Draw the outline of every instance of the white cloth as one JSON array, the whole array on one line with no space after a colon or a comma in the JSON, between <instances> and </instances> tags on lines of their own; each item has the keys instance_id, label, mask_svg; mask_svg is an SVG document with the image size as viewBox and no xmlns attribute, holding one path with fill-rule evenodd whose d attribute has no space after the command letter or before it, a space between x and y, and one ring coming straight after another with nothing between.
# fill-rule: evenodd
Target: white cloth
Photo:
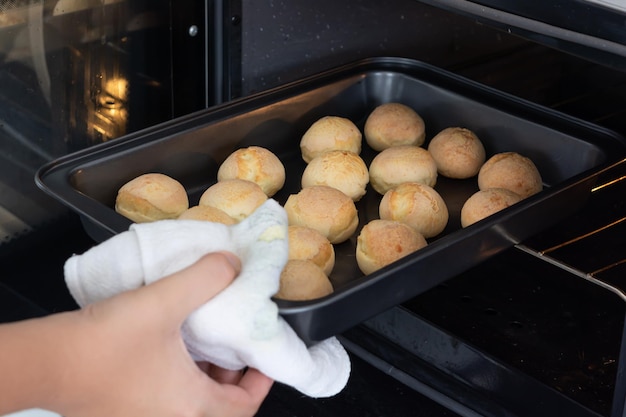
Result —
<instances>
[{"instance_id":1,"label":"white cloth","mask_svg":"<svg viewBox=\"0 0 626 417\"><path fill-rule=\"evenodd\" d=\"M208 253L223 250L231 251L239 256L243 266L239 276L224 290L191 314L182 327L183 338L191 355L197 360L205 360L228 369L256 368L276 381L289 385L310 397L327 397L337 394L345 387L350 373L350 360L345 350L336 338L332 337L308 348L278 312L277 305L270 299L278 290L280 273L287 260L288 250L286 212L276 201L269 199L248 218L233 226L195 220L165 220L151 223L133 224L128 231L119 234L90 249L81 255L74 255L65 262L65 282L80 307L152 282L189 266Z\"/></svg>"}]
</instances>

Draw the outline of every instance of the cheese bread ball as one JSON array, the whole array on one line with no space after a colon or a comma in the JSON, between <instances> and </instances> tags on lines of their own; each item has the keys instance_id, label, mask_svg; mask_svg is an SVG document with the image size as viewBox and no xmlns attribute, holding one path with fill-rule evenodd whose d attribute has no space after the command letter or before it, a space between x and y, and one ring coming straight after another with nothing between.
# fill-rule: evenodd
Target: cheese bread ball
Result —
<instances>
[{"instance_id":1,"label":"cheese bread ball","mask_svg":"<svg viewBox=\"0 0 626 417\"><path fill-rule=\"evenodd\" d=\"M272 196L283 187L285 180L285 170L284 166L278 157L268 149L257 146L250 146L250 147L238 149L229 155L220 166L218 170L217 177L218 181L233 179L241 179L251 181L259 185L268 197Z\"/></svg>"},{"instance_id":2,"label":"cheese bread ball","mask_svg":"<svg viewBox=\"0 0 626 417\"><path fill-rule=\"evenodd\" d=\"M232 179L218 182L207 189L201 196L198 205L215 207L223 211L238 222L247 217L266 201L268 198L259 185L250 181L239 179Z\"/></svg>"},{"instance_id":3,"label":"cheese bread ball","mask_svg":"<svg viewBox=\"0 0 626 417\"><path fill-rule=\"evenodd\" d=\"M329 279L319 266L309 260L292 259L288 260L280 276L280 281L279 290L275 295L276 298L294 301L303 301L315 299L331 294L333 291L333 286Z\"/></svg>"},{"instance_id":4,"label":"cheese bread ball","mask_svg":"<svg viewBox=\"0 0 626 417\"><path fill-rule=\"evenodd\" d=\"M236 220L231 217L222 210L211 206L201 206L200 205L191 207L179 215L178 219L183 220L198 220L219 223L227 225L231 225L236 223Z\"/></svg>"},{"instance_id":5,"label":"cheese bread ball","mask_svg":"<svg viewBox=\"0 0 626 417\"><path fill-rule=\"evenodd\" d=\"M502 152L494 155L485 162L481 168L478 175L478 181L479 189L483 190L491 188L504 188L514 192L522 198L526 198L541 191L543 186L541 175L532 160L516 152Z\"/></svg>"},{"instance_id":6,"label":"cheese bread ball","mask_svg":"<svg viewBox=\"0 0 626 417\"><path fill-rule=\"evenodd\" d=\"M297 225L309 227L318 231L333 244L344 242L355 232L359 222L357 209L352 199L337 189L326 186L312 186L302 189L299 193L290 195L284 205L288 218L289 225Z\"/></svg>"},{"instance_id":7,"label":"cheese bread ball","mask_svg":"<svg viewBox=\"0 0 626 417\"><path fill-rule=\"evenodd\" d=\"M483 219L495 213L521 201L521 197L513 192L509 190L501 188L492 188L478 191L469 198L464 204L461 210L461 223L462 227L466 227Z\"/></svg>"},{"instance_id":8,"label":"cheese bread ball","mask_svg":"<svg viewBox=\"0 0 626 417\"><path fill-rule=\"evenodd\" d=\"M300 145L302 156L305 162L309 163L315 157L332 150L344 150L352 152L356 154L361 154L362 135L359 129L352 121L346 118L335 116L325 116L313 123L305 133L301 139Z\"/></svg>"},{"instance_id":9,"label":"cheese bread ball","mask_svg":"<svg viewBox=\"0 0 626 417\"><path fill-rule=\"evenodd\" d=\"M403 222L414 228L426 238L434 237L442 232L447 225L449 216L448 209L445 202L438 192L431 187L420 183L403 183L385 193L379 205L379 218L386 220L393 220Z\"/></svg>"},{"instance_id":10,"label":"cheese bread ball","mask_svg":"<svg viewBox=\"0 0 626 417\"><path fill-rule=\"evenodd\" d=\"M425 123L419 114L410 107L400 103L392 103L394 102L380 105L374 109L367 119L364 128L364 134L367 144L373 149L377 151L381 151L393 146L406 145L412 145L419 146L423 144L425 139Z\"/></svg>"},{"instance_id":11,"label":"cheese bread ball","mask_svg":"<svg viewBox=\"0 0 626 417\"><path fill-rule=\"evenodd\" d=\"M404 223L388 220L377 219L371 221L363 227L357 239L356 258L359 269L365 274L370 274L426 246L427 242L425 238L413 228Z\"/></svg>"},{"instance_id":12,"label":"cheese bread ball","mask_svg":"<svg viewBox=\"0 0 626 417\"><path fill-rule=\"evenodd\" d=\"M330 241L317 230L303 226L292 225L288 227L288 240L289 246L288 255L288 259L294 259L307 260L311 261L320 267L328 277L331 273L335 264L335 253L334 248Z\"/></svg>"},{"instance_id":13,"label":"cheese bread ball","mask_svg":"<svg viewBox=\"0 0 626 417\"><path fill-rule=\"evenodd\" d=\"M477 175L482 165L486 159L486 154L485 149L482 143L475 133L468 129L459 127L451 127L445 129L440 132L432 139L427 148L433 157L437 165L438 173L448 178L461 179L470 178Z\"/></svg>"},{"instance_id":14,"label":"cheese bread ball","mask_svg":"<svg viewBox=\"0 0 626 417\"><path fill-rule=\"evenodd\" d=\"M306 167L302 175L301 182L303 188L315 185L326 185L338 189L355 201L359 201L366 192L366 188L369 181L369 174L367 166L360 156L352 152L346 151L330 151L312 159Z\"/></svg>"},{"instance_id":15,"label":"cheese bread ball","mask_svg":"<svg viewBox=\"0 0 626 417\"><path fill-rule=\"evenodd\" d=\"M425 184L434 187L437 180L437 167L435 161L429 152L422 147L409 145L395 146L384 150L377 154L372 161L369 167L369 171L370 183L376 192L383 195L389 190L405 182L416 182Z\"/></svg>"},{"instance_id":16,"label":"cheese bread ball","mask_svg":"<svg viewBox=\"0 0 626 417\"><path fill-rule=\"evenodd\" d=\"M136 223L142 223L165 219L175 219L189 207L189 200L185 189L181 183L165 174L157 173L147 173L134 178L122 186L118 191L115 204L115 211Z\"/></svg>"}]
</instances>

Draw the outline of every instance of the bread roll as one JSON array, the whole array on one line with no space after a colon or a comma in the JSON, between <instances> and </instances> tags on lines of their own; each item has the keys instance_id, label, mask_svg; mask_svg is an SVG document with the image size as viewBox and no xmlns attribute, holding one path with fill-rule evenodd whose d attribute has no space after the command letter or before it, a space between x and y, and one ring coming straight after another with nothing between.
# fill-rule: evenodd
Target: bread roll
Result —
<instances>
[{"instance_id":1,"label":"bread roll","mask_svg":"<svg viewBox=\"0 0 626 417\"><path fill-rule=\"evenodd\" d=\"M355 232L359 222L357 209L352 199L337 189L326 186L313 186L302 189L299 193L290 195L284 206L288 217L289 225L297 225L309 227L318 231L333 244L341 243L349 238Z\"/></svg>"},{"instance_id":2,"label":"bread roll","mask_svg":"<svg viewBox=\"0 0 626 417\"><path fill-rule=\"evenodd\" d=\"M333 291L332 283L319 266L309 260L292 259L288 260L280 276L280 283L279 290L274 297L284 300L299 301L311 300L331 294Z\"/></svg>"},{"instance_id":3,"label":"bread roll","mask_svg":"<svg viewBox=\"0 0 626 417\"><path fill-rule=\"evenodd\" d=\"M346 118L335 116L325 116L313 123L305 133L301 139L300 145L302 156L305 162L309 163L315 157L332 150L344 150L359 154L361 153L362 134L356 125L350 120Z\"/></svg>"},{"instance_id":4,"label":"bread roll","mask_svg":"<svg viewBox=\"0 0 626 417\"><path fill-rule=\"evenodd\" d=\"M308 227L293 225L288 227L288 236L289 248L288 259L294 259L307 260L311 261L320 267L328 277L331 273L335 264L335 253L334 248L330 241L318 231Z\"/></svg>"},{"instance_id":5,"label":"bread roll","mask_svg":"<svg viewBox=\"0 0 626 417\"><path fill-rule=\"evenodd\" d=\"M365 274L370 274L428 245L426 239L418 232L413 228L404 223L388 220L377 219L371 221L363 227L357 239L356 258L359 269Z\"/></svg>"},{"instance_id":6,"label":"bread roll","mask_svg":"<svg viewBox=\"0 0 626 417\"><path fill-rule=\"evenodd\" d=\"M375 156L370 165L369 170L370 183L375 191L383 195L389 190L400 184L407 182L416 182L425 184L434 187L437 180L437 167L432 155L425 149L417 146L406 145L402 146L395 146L384 150Z\"/></svg>"},{"instance_id":7,"label":"bread roll","mask_svg":"<svg viewBox=\"0 0 626 417\"><path fill-rule=\"evenodd\" d=\"M381 219L399 221L405 223L414 228L426 238L434 237L442 232L448 223L449 213L445 202L438 192L431 187L420 183L403 183L385 193L379 205L379 215Z\"/></svg>"},{"instance_id":8,"label":"bread roll","mask_svg":"<svg viewBox=\"0 0 626 417\"><path fill-rule=\"evenodd\" d=\"M376 107L367 119L364 128L364 134L366 141L371 148L377 151L381 151L393 146L406 145L412 145L419 146L423 144L425 139L425 123L419 114L410 107L400 103L387 103Z\"/></svg>"},{"instance_id":9,"label":"bread roll","mask_svg":"<svg viewBox=\"0 0 626 417\"><path fill-rule=\"evenodd\" d=\"M438 173L448 178L461 179L470 178L477 175L486 158L486 153L482 143L475 133L468 129L459 127L451 127L443 130L436 135L430 142L427 149L431 154L435 161L438 169Z\"/></svg>"},{"instance_id":10,"label":"bread roll","mask_svg":"<svg viewBox=\"0 0 626 417\"><path fill-rule=\"evenodd\" d=\"M236 220L220 209L210 206L194 206L181 213L178 219L185 220L198 220L219 223L227 225L231 225L236 223Z\"/></svg>"},{"instance_id":11,"label":"bread roll","mask_svg":"<svg viewBox=\"0 0 626 417\"><path fill-rule=\"evenodd\" d=\"M181 183L165 174L157 173L149 173L138 176L125 184L118 191L115 204L115 211L136 223L148 222L165 219L175 219L189 207L189 200L185 189Z\"/></svg>"},{"instance_id":12,"label":"bread roll","mask_svg":"<svg viewBox=\"0 0 626 417\"><path fill-rule=\"evenodd\" d=\"M466 227L485 218L522 200L520 196L509 190L501 188L493 188L491 189L481 190L472 195L464 204L461 210L461 223L462 227Z\"/></svg>"},{"instance_id":13,"label":"bread roll","mask_svg":"<svg viewBox=\"0 0 626 417\"><path fill-rule=\"evenodd\" d=\"M479 189L483 190L491 188L504 188L514 192L522 198L526 198L541 191L543 186L541 175L532 160L515 152L502 152L494 155L485 162L481 168L478 175L478 181Z\"/></svg>"},{"instance_id":14,"label":"bread roll","mask_svg":"<svg viewBox=\"0 0 626 417\"><path fill-rule=\"evenodd\" d=\"M285 182L285 170L284 166L278 157L268 149L257 146L250 146L250 147L238 149L229 155L220 166L218 170L217 177L218 181L222 181L230 179L241 179L251 181L259 185L266 195L270 197L282 188Z\"/></svg>"},{"instance_id":15,"label":"bread roll","mask_svg":"<svg viewBox=\"0 0 626 417\"><path fill-rule=\"evenodd\" d=\"M259 185L250 181L239 179L232 179L218 182L207 189L201 196L198 205L215 207L223 211L238 222L249 216L255 210L265 202L268 198Z\"/></svg>"},{"instance_id":16,"label":"bread roll","mask_svg":"<svg viewBox=\"0 0 626 417\"><path fill-rule=\"evenodd\" d=\"M312 159L306 167L302 175L301 182L303 188L315 185L326 185L338 189L355 201L359 201L366 192L366 188L369 181L368 167L358 154L347 151L330 151Z\"/></svg>"}]
</instances>

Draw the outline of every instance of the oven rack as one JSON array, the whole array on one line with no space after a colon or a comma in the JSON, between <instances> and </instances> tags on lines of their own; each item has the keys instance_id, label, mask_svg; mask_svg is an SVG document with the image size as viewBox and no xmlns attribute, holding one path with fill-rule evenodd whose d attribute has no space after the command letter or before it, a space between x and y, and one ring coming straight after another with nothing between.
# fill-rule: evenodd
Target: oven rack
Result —
<instances>
[{"instance_id":1,"label":"oven rack","mask_svg":"<svg viewBox=\"0 0 626 417\"><path fill-rule=\"evenodd\" d=\"M626 160L617 164L600 176L585 206L572 216L504 253L407 302L371 319L343 336L353 352L423 393L432 393L434 399L462 415L558 416L623 416L626 395L625 350L626 299L623 281L626 269L626 204L622 197L626 191Z\"/></svg>"}]
</instances>

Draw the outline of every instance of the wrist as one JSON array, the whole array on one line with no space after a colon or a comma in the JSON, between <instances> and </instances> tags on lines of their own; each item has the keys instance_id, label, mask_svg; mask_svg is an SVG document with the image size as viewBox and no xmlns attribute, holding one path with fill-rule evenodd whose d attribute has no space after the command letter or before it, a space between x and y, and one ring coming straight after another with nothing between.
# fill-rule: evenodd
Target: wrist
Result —
<instances>
[{"instance_id":1,"label":"wrist","mask_svg":"<svg viewBox=\"0 0 626 417\"><path fill-rule=\"evenodd\" d=\"M4 354L0 361L5 377L0 379L0 388L7 402L0 402L0 414L33 408L40 408L60 413L63 393L69 393L67 386L70 382L69 376L71 365L68 361L69 357L68 347L72 342L77 313L69 312L7 324L0 326L0 351Z\"/></svg>"}]
</instances>

